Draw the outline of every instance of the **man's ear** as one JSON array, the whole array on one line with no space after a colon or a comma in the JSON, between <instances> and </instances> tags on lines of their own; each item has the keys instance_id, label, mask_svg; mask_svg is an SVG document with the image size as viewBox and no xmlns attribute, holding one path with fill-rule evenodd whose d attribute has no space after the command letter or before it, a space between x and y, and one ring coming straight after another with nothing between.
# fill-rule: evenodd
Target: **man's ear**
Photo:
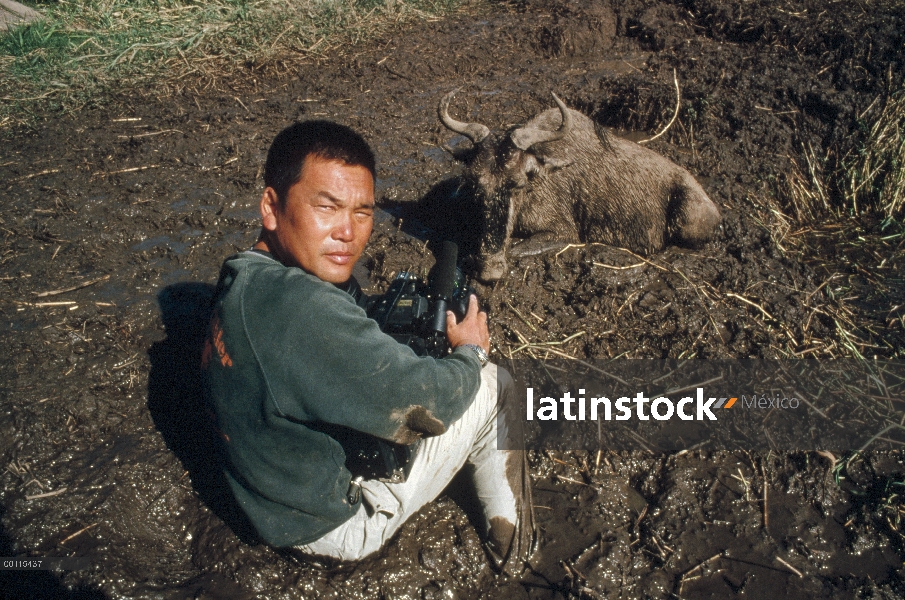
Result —
<instances>
[{"instance_id":1,"label":"man's ear","mask_svg":"<svg viewBox=\"0 0 905 600\"><path fill-rule=\"evenodd\" d=\"M260 209L262 220L262 225L265 230L270 231L275 231L277 227L277 223L276 214L280 209L278 196L275 190L270 187L266 187L263 193L260 202Z\"/></svg>"}]
</instances>

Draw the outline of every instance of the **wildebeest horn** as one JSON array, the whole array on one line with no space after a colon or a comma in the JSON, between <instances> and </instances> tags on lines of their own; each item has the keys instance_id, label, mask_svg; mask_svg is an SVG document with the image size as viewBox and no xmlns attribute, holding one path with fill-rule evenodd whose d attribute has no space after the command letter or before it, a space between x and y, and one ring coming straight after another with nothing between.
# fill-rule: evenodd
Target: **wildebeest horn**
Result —
<instances>
[{"instance_id":1,"label":"wildebeest horn","mask_svg":"<svg viewBox=\"0 0 905 600\"><path fill-rule=\"evenodd\" d=\"M562 123L559 129L554 131L523 127L512 132L511 137L512 141L516 147L523 151L527 151L534 145L538 143L547 142L562 139L570 132L572 125L572 118L567 108L561 100L553 93L553 97L560 110L562 118Z\"/></svg>"},{"instance_id":2,"label":"wildebeest horn","mask_svg":"<svg viewBox=\"0 0 905 600\"><path fill-rule=\"evenodd\" d=\"M452 98L458 90L458 89L449 93L442 98L438 106L438 115L443 124L449 129L467 137L476 145L482 141L489 135L490 131L487 127L479 123L464 123L451 118L448 112L448 106Z\"/></svg>"}]
</instances>

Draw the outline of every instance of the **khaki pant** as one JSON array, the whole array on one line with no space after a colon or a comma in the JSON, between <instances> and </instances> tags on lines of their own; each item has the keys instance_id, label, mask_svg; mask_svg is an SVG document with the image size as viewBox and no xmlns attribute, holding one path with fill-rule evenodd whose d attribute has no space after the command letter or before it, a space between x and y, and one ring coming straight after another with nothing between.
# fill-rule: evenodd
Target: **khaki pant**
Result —
<instances>
[{"instance_id":1,"label":"khaki pant","mask_svg":"<svg viewBox=\"0 0 905 600\"><path fill-rule=\"evenodd\" d=\"M362 506L352 518L314 542L297 547L303 552L346 560L357 560L376 552L390 539L403 523L442 492L466 462L473 464L474 483L485 517L485 530L488 534L491 553L502 569L513 549L509 543L520 529L527 527L529 536L533 534L533 517L524 452L497 451L498 421L498 403L512 400L514 393L514 384L508 372L489 363L482 371L481 384L474 400L461 418L452 424L444 434L423 439L407 480L401 483L386 483L374 480L362 482ZM501 522L504 538L503 542L493 540L494 527L499 531ZM529 549L518 551L517 561L526 560Z\"/></svg>"}]
</instances>

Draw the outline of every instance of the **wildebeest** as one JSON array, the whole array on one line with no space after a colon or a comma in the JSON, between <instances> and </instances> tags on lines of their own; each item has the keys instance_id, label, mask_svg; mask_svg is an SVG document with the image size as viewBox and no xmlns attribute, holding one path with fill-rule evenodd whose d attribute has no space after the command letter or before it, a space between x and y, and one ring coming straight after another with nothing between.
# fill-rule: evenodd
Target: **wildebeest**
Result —
<instances>
[{"instance_id":1,"label":"wildebeest","mask_svg":"<svg viewBox=\"0 0 905 600\"><path fill-rule=\"evenodd\" d=\"M463 177L474 190L481 204L484 221L476 275L485 282L500 279L507 271L506 252L513 236L531 239L531 245L544 241L597 242L623 247L644 254L660 250L669 242L697 246L709 240L720 221L719 210L688 171L651 150L611 134L584 115L569 108L553 93L558 108L546 110L523 125L504 132L492 132L480 123L464 123L451 118L447 109L455 90L442 98L438 107L439 118L446 127L471 139L471 149L453 153L467 164Z\"/></svg>"}]
</instances>

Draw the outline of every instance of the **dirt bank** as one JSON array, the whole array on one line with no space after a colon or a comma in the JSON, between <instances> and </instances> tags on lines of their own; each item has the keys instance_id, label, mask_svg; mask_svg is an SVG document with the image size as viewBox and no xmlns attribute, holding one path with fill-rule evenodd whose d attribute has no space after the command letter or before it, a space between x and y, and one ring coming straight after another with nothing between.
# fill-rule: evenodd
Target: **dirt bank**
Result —
<instances>
[{"instance_id":1,"label":"dirt bank","mask_svg":"<svg viewBox=\"0 0 905 600\"><path fill-rule=\"evenodd\" d=\"M7 350L0 362L1 555L95 556L92 570L54 574L0 573L0 588L8 598L239 598L702 597L903 597L905 551L899 531L905 464L893 450L858 456L845 467L824 454L691 453L675 456L613 453L597 468L588 452L542 452L531 455L543 548L522 582L494 578L464 510L449 498L440 499L404 526L395 543L371 561L341 567L300 562L257 543L211 467L198 409L196 366L205 304L223 257L254 242L265 149L276 132L294 119L332 118L362 131L378 152L380 204L392 213L377 228L365 263L375 292L401 268L426 267L433 261L420 224L453 238L470 209L450 195L459 168L440 146L452 138L435 117L438 98L459 86L453 114L497 128L523 121L552 104L550 91L607 127L650 135L670 121L675 105L674 70L682 90L679 118L664 136L648 145L693 172L725 215L717 239L700 252L670 248L643 261L619 249L588 245L514 260L509 278L480 291L490 311L497 358L525 344L574 339L556 347L574 358L823 358L855 355L901 358L905 347L901 303L904 288L902 230L892 225L791 221L781 191L809 146L822 153L847 141L867 109L889 86L902 87L904 19L892 3L867 8L847 2L580 2L525 0L422 23L383 41L323 60L298 63L292 76L270 81L255 73L238 73L231 84L163 99L122 98L116 108L49 120L38 131L20 132L0 144L0 180L5 191L0 213L0 338Z\"/></svg>"}]
</instances>

